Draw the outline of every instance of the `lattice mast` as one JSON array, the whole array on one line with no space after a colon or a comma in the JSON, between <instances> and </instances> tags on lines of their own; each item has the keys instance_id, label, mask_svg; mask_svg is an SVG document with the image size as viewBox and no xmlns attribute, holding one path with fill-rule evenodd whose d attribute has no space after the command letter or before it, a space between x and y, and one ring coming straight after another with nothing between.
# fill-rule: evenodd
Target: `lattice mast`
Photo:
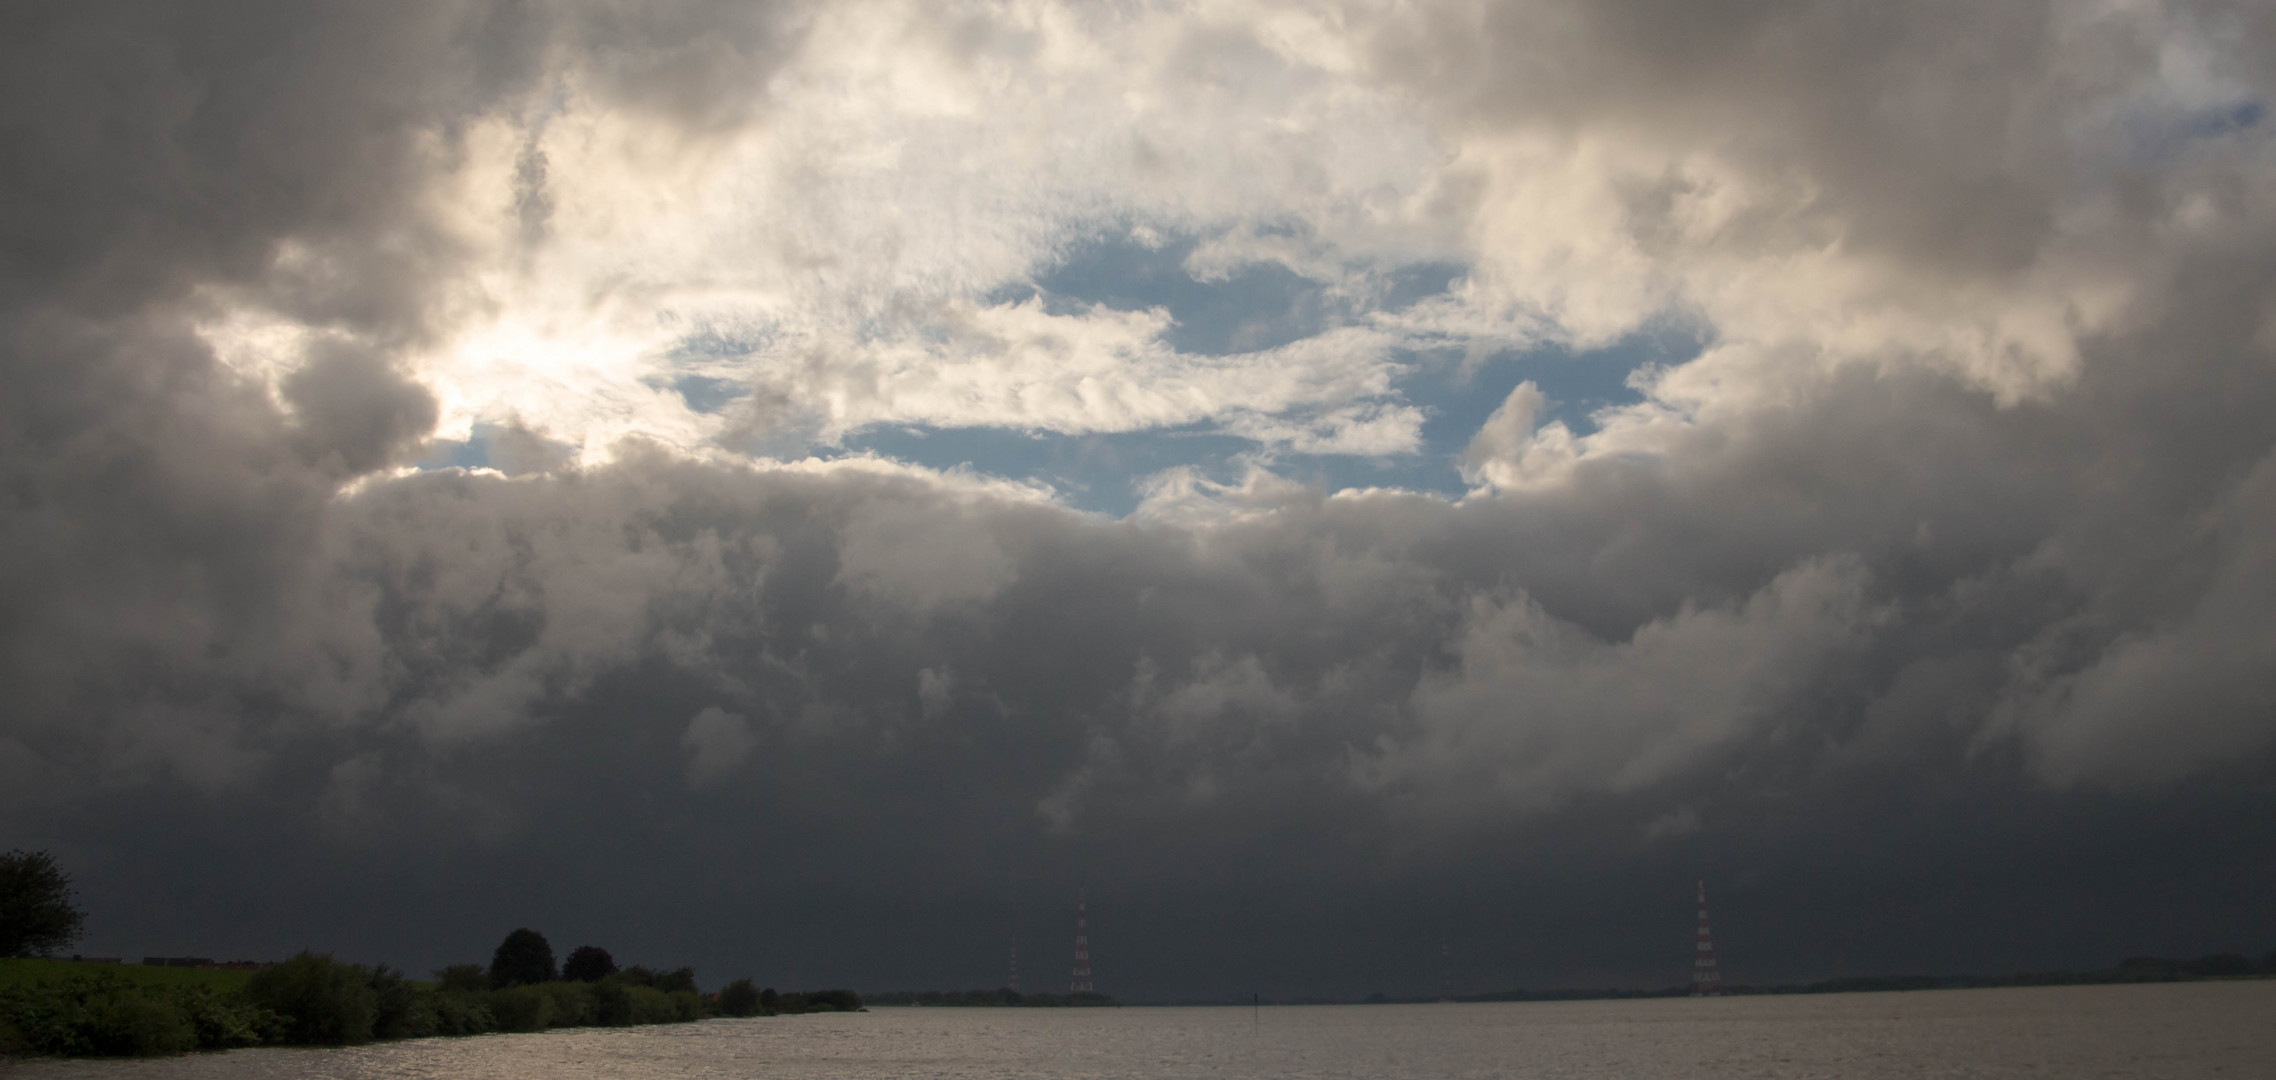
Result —
<instances>
[{"instance_id":1,"label":"lattice mast","mask_svg":"<svg viewBox=\"0 0 2276 1080\"><path fill-rule=\"evenodd\" d=\"M1020 990L1020 982L1017 947L1017 933L1015 929L1011 939L1009 953L1006 988L1016 993Z\"/></svg>"},{"instance_id":2,"label":"lattice mast","mask_svg":"<svg viewBox=\"0 0 2276 1080\"><path fill-rule=\"evenodd\" d=\"M1711 939L1703 878L1698 885L1698 927L1692 996L1715 996L1720 994L1722 984Z\"/></svg>"},{"instance_id":3,"label":"lattice mast","mask_svg":"<svg viewBox=\"0 0 2276 1080\"><path fill-rule=\"evenodd\" d=\"M1087 886L1079 891L1074 957L1069 994L1093 992L1092 978L1087 933Z\"/></svg>"}]
</instances>

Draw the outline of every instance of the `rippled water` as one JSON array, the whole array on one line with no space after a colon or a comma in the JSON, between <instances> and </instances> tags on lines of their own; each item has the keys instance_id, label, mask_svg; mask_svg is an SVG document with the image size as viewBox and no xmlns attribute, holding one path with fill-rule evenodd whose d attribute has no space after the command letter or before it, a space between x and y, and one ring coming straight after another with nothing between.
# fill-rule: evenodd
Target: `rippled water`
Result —
<instances>
[{"instance_id":1,"label":"rippled water","mask_svg":"<svg viewBox=\"0 0 2276 1080\"><path fill-rule=\"evenodd\" d=\"M1488 1077L1594 1078L1751 1077L2276 1077L2276 981L1616 1002L1334 1007L1047 1010L881 1008L871 1013L703 1022L695 1025L406 1042L343 1050L256 1050L151 1061L45 1061L0 1067L13 1080L227 1078L745 1078L875 1078Z\"/></svg>"}]
</instances>

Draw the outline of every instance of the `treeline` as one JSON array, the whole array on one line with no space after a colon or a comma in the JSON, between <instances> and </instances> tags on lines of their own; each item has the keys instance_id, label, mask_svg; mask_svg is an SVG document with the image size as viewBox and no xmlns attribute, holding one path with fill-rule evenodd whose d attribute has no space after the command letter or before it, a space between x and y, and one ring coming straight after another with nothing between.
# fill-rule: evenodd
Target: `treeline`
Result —
<instances>
[{"instance_id":1,"label":"treeline","mask_svg":"<svg viewBox=\"0 0 2276 1080\"><path fill-rule=\"evenodd\" d=\"M784 994L739 978L711 996L699 993L691 967L658 973L639 966L618 969L605 950L581 946L558 972L542 935L518 929L500 945L489 968L464 963L438 970L435 982L416 982L386 965L361 966L310 951L251 973L236 987L174 983L138 976L130 967L109 965L0 986L0 1052L48 1055L156 1055L268 1045L356 1045L380 1040L691 1022L713 1016L745 1017L861 1009L860 997L847 990Z\"/></svg>"},{"instance_id":2,"label":"treeline","mask_svg":"<svg viewBox=\"0 0 2276 1080\"><path fill-rule=\"evenodd\" d=\"M2111 968L2068 972L2030 972L1982 976L1892 976L1847 978L1803 984L1760 987L1735 986L1725 992L1735 994L1821 993L2077 985L2097 985L2204 980L2276 975L2276 950L2257 960L2238 953L2213 954L2194 958L2133 957Z\"/></svg>"},{"instance_id":3,"label":"treeline","mask_svg":"<svg viewBox=\"0 0 2276 1080\"><path fill-rule=\"evenodd\" d=\"M870 993L864 1000L869 1004L883 1006L1003 1007L1087 1007L1110 1006L1119 1004L1109 996L1093 993L1058 995L1038 992L1025 994L1008 988L990 990L899 992Z\"/></svg>"},{"instance_id":4,"label":"treeline","mask_svg":"<svg viewBox=\"0 0 2276 1080\"><path fill-rule=\"evenodd\" d=\"M1659 989L1593 989L1507 990L1474 995L1460 995L1450 1000L1461 1002L1493 1002L1619 1000L1687 996L1692 992L1688 985Z\"/></svg>"},{"instance_id":5,"label":"treeline","mask_svg":"<svg viewBox=\"0 0 2276 1080\"><path fill-rule=\"evenodd\" d=\"M1721 992L1727 996L1906 991L2076 985L2099 985L2276 976L2276 950L2256 960L2241 953L2221 953L2192 958L2135 957L2126 959L2114 967L2083 971L2027 972L1996 975L1903 975L1853 977L1796 984L1758 985L1727 984ZM1658 989L1509 990L1459 996L1453 1000L1467 1002L1602 1000L1688 996L1692 989L1687 984ZM1390 1003L1394 1000L1375 994L1366 1003Z\"/></svg>"}]
</instances>

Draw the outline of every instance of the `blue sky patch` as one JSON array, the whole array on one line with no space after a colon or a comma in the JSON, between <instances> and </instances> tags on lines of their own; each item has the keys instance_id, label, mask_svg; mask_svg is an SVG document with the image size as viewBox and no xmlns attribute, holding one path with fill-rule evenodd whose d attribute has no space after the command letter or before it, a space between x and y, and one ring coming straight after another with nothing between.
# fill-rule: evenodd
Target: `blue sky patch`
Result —
<instances>
[{"instance_id":1,"label":"blue sky patch","mask_svg":"<svg viewBox=\"0 0 2276 1080\"><path fill-rule=\"evenodd\" d=\"M1410 371L1395 387L1401 398L1428 411L1421 451L1385 457L1305 454L1273 450L1205 424L1135 432L1072 435L993 428L878 427L851 434L843 443L848 452L873 453L933 468L967 467L986 474L1049 483L1077 509L1120 516L1137 508L1145 479L1169 468L1189 467L1221 483L1237 480L1252 460L1266 459L1275 473L1331 492L1356 487L1395 487L1457 495L1466 488L1457 463L1472 437L1519 383L1532 380L1550 400L1543 421L1561 421L1582 435L1596 430L1591 413L1642 399L1625 381L1638 367L1678 364L1697 355L1704 341L1684 328L1665 327L1627 339L1610 348L1577 354L1553 347L1501 354L1465 370L1458 355L1413 355Z\"/></svg>"},{"instance_id":2,"label":"blue sky patch","mask_svg":"<svg viewBox=\"0 0 2276 1080\"><path fill-rule=\"evenodd\" d=\"M1701 326L1668 318L1607 348L1578 353L1553 345L1468 359L1460 348L1407 352L1397 357L1404 368L1384 403L1418 406L1427 414L1418 451L1384 456L1304 454L1227 433L1215 422L1135 432L1072 435L1004 429L892 425L859 430L842 440L845 452L873 453L934 468L966 467L987 474L1048 483L1076 508L1120 516L1136 508L1146 479L1167 469L1187 466L1216 481L1236 481L1251 462L1261 461L1282 475L1332 491L1355 487L1396 487L1452 494L1465 490L1458 463L1470 440L1517 385L1531 380L1549 400L1542 422L1562 422L1579 434L1592 433L1597 411L1641 400L1627 380L1641 367L1677 365L1697 356L1707 341ZM1361 290L1340 290L1271 262L1247 264L1220 280L1198 280L1184 269L1198 241L1182 236L1153 246L1119 236L1085 244L1030 282L998 290L985 299L993 305L1039 298L1049 310L1073 312L1096 304L1117 310L1166 309L1176 322L1165 340L1183 353L1223 356L1270 349L1360 321L1371 311L1395 310L1448 291L1467 270L1457 263L1421 263L1373 275ZM688 375L673 385L700 411L713 411L739 395L741 388L724 380Z\"/></svg>"}]
</instances>

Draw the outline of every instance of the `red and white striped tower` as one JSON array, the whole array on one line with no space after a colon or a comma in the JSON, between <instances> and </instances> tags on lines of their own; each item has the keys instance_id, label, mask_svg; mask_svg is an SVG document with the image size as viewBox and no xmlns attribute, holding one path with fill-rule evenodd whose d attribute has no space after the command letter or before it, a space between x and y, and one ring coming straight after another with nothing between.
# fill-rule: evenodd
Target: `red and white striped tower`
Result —
<instances>
[{"instance_id":1,"label":"red and white striped tower","mask_svg":"<svg viewBox=\"0 0 2276 1080\"><path fill-rule=\"evenodd\" d=\"M1692 996L1714 996L1720 994L1721 980L1711 941L1703 879L1698 884L1699 917L1693 989Z\"/></svg>"},{"instance_id":2,"label":"red and white striped tower","mask_svg":"<svg viewBox=\"0 0 2276 1080\"><path fill-rule=\"evenodd\" d=\"M1076 935L1070 993L1088 993L1093 992L1087 932L1087 886L1079 892Z\"/></svg>"}]
</instances>

